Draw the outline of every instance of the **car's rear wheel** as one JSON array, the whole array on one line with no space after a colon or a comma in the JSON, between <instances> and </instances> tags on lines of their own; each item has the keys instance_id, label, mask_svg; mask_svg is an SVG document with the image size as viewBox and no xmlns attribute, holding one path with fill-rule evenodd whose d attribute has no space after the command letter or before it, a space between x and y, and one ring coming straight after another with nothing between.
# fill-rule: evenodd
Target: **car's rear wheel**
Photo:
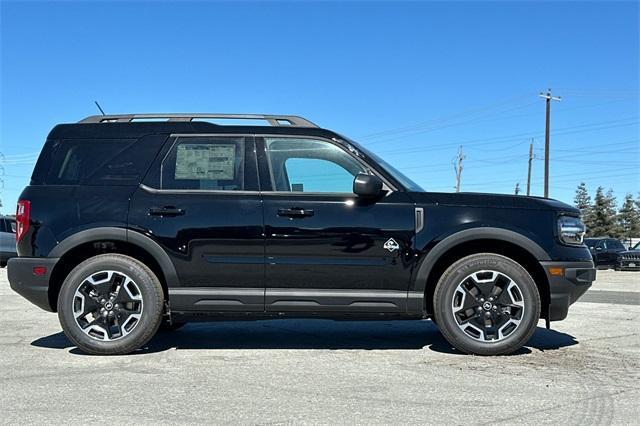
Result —
<instances>
[{"instance_id":1,"label":"car's rear wheel","mask_svg":"<svg viewBox=\"0 0 640 426\"><path fill-rule=\"evenodd\" d=\"M163 291L159 280L147 266L137 260L127 256L116 254L104 254L90 258L74 268L64 281L59 295L57 307L59 319L65 334L79 349L92 354L124 354L129 353L141 347L149 341L157 331L162 319L163 307Z\"/></svg>"},{"instance_id":2,"label":"car's rear wheel","mask_svg":"<svg viewBox=\"0 0 640 426\"><path fill-rule=\"evenodd\" d=\"M442 275L436 287L434 297L434 313L440 330L449 343L462 352L480 355L495 355L512 353L522 347L534 333L540 316L540 297L535 282L523 267L509 258L495 254L476 254L461 259L450 266Z\"/></svg>"}]
</instances>

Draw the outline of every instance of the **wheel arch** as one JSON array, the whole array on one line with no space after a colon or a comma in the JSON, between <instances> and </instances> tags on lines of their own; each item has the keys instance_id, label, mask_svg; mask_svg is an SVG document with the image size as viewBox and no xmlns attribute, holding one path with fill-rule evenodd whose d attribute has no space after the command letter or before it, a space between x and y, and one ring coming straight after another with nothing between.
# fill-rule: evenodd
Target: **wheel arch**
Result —
<instances>
[{"instance_id":1,"label":"wheel arch","mask_svg":"<svg viewBox=\"0 0 640 426\"><path fill-rule=\"evenodd\" d=\"M138 232L116 227L104 227L85 230L68 237L57 245L48 256L59 258L51 273L48 292L49 302L52 308L56 310L58 294L65 278L73 268L83 261L98 254L109 253L118 253L130 256L146 264L156 275L161 282L166 300L168 300L168 288L177 285L178 281L176 270L167 254L160 245L150 238Z\"/></svg>"},{"instance_id":2,"label":"wheel arch","mask_svg":"<svg viewBox=\"0 0 640 426\"><path fill-rule=\"evenodd\" d=\"M461 231L445 238L430 250L421 263L414 281L415 291L424 294L424 309L427 315L431 315L433 310L433 294L436 285L442 274L449 266L458 260L469 255L479 253L493 253L502 255L511 259L523 266L531 275L537 285L542 304L542 317L547 318L550 293L549 283L545 272L539 261L550 260L548 254L535 242L523 235L509 230L498 228L475 228Z\"/></svg>"}]
</instances>

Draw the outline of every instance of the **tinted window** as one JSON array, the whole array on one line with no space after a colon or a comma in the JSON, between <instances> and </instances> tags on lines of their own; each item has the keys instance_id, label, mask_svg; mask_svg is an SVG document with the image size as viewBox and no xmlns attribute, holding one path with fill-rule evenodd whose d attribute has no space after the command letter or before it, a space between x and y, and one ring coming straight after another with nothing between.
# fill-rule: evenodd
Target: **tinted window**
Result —
<instances>
[{"instance_id":1,"label":"tinted window","mask_svg":"<svg viewBox=\"0 0 640 426\"><path fill-rule=\"evenodd\" d=\"M4 219L0 219L0 232L8 232L7 230L6 221Z\"/></svg>"},{"instance_id":2,"label":"tinted window","mask_svg":"<svg viewBox=\"0 0 640 426\"><path fill-rule=\"evenodd\" d=\"M359 173L367 173L363 166L340 147L325 141L305 139L285 138L265 138L266 146L270 164L274 189L278 191L305 192L352 193L354 177Z\"/></svg>"},{"instance_id":3,"label":"tinted window","mask_svg":"<svg viewBox=\"0 0 640 426\"><path fill-rule=\"evenodd\" d=\"M177 139L173 146L162 163L160 172L162 189L228 190L244 190L244 137L224 137L213 136L209 137L186 137Z\"/></svg>"},{"instance_id":4,"label":"tinted window","mask_svg":"<svg viewBox=\"0 0 640 426\"><path fill-rule=\"evenodd\" d=\"M594 250L599 240L591 239L586 239L585 238L584 243L587 247Z\"/></svg>"},{"instance_id":5,"label":"tinted window","mask_svg":"<svg viewBox=\"0 0 640 426\"><path fill-rule=\"evenodd\" d=\"M608 240L607 243L609 249L616 250L623 250L625 249L622 243L618 240Z\"/></svg>"},{"instance_id":6,"label":"tinted window","mask_svg":"<svg viewBox=\"0 0 640 426\"><path fill-rule=\"evenodd\" d=\"M52 160L46 180L46 184L63 184L74 185L78 184L95 185L130 185L139 183L166 137L161 135L152 135L138 140L134 139L120 139L66 140L56 143Z\"/></svg>"},{"instance_id":7,"label":"tinted window","mask_svg":"<svg viewBox=\"0 0 640 426\"><path fill-rule=\"evenodd\" d=\"M15 220L11 219L6 219L7 231L7 232L16 233L16 224Z\"/></svg>"}]
</instances>

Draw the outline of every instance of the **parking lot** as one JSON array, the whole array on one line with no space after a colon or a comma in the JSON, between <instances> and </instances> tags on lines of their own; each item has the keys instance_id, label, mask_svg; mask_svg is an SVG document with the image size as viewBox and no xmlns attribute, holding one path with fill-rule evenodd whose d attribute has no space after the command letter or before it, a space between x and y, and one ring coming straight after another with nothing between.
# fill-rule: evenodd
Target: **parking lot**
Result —
<instances>
[{"instance_id":1,"label":"parking lot","mask_svg":"<svg viewBox=\"0 0 640 426\"><path fill-rule=\"evenodd\" d=\"M144 351L129 356L107 357L86 356L76 350L61 332L56 315L43 312L10 290L4 269L0 271L1 423L86 423L90 421L113 424L138 423L320 423L325 424L366 423L430 423L481 424L485 423L636 424L640 415L640 273L599 271L598 280L582 301L572 306L568 320L553 324L553 330L545 330L543 323L525 349L512 356L486 358L462 355L450 349L431 321L383 322L336 322L320 320L295 320L190 324L176 332L159 334Z\"/></svg>"}]
</instances>

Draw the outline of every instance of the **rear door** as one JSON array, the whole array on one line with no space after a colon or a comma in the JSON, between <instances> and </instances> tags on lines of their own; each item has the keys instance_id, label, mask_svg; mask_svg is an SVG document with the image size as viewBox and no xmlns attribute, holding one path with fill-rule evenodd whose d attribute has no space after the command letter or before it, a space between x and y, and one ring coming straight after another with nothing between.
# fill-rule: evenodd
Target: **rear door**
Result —
<instances>
[{"instance_id":1,"label":"rear door","mask_svg":"<svg viewBox=\"0 0 640 426\"><path fill-rule=\"evenodd\" d=\"M257 139L263 192L266 241L266 310L271 311L294 312L318 312L405 313L411 265L411 251L415 227L414 206L406 193L387 189L386 196L373 200L358 198L352 191L354 177L359 173L374 173L352 153L333 141L306 137L265 136Z\"/></svg>"},{"instance_id":2,"label":"rear door","mask_svg":"<svg viewBox=\"0 0 640 426\"><path fill-rule=\"evenodd\" d=\"M262 311L264 307L264 253L263 214L258 184L254 144L252 135L172 135L141 186L135 193L131 201L129 222L132 228L152 237L168 254L177 272L180 288L169 288L172 311Z\"/></svg>"}]
</instances>

